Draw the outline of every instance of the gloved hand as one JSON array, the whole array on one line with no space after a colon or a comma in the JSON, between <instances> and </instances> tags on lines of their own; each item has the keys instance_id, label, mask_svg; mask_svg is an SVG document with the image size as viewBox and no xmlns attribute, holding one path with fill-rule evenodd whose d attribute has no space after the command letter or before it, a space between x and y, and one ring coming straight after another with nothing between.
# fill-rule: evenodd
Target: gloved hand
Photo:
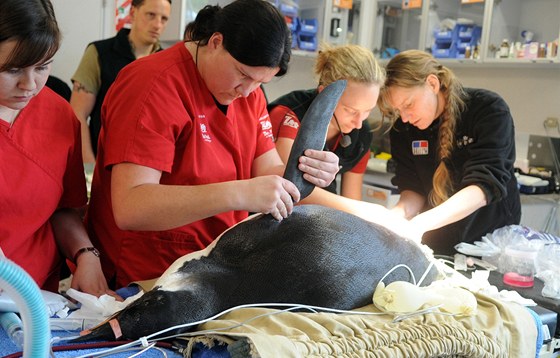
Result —
<instances>
[{"instance_id":1,"label":"gloved hand","mask_svg":"<svg viewBox=\"0 0 560 358\"><path fill-rule=\"evenodd\" d=\"M455 248L460 253L470 256L476 256L480 257L485 256L491 256L495 255L500 254L501 250L498 246L493 243L486 237L482 237L482 241L476 241L472 244L463 242L456 245Z\"/></svg>"},{"instance_id":2,"label":"gloved hand","mask_svg":"<svg viewBox=\"0 0 560 358\"><path fill-rule=\"evenodd\" d=\"M122 309L135 300L142 296L144 292L142 291L135 295L130 297L123 301L118 301L112 296L105 294L99 297L78 291L71 288L65 293L69 296L81 304L80 308L69 315L69 318L91 318L108 317Z\"/></svg>"}]
</instances>

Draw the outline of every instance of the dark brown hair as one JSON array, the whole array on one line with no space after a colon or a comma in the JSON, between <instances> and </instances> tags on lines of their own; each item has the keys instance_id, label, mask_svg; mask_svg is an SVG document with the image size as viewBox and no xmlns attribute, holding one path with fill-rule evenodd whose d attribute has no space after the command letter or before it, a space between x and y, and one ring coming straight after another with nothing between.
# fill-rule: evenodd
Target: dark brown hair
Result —
<instances>
[{"instance_id":1,"label":"dark brown hair","mask_svg":"<svg viewBox=\"0 0 560 358\"><path fill-rule=\"evenodd\" d=\"M0 0L0 43L13 40L16 41L16 45L12 52L5 63L0 65L0 72L15 68L25 68L47 60L51 59L58 50L60 45L61 37L57 22L55 16L53 6L49 0Z\"/></svg>"},{"instance_id":2,"label":"dark brown hair","mask_svg":"<svg viewBox=\"0 0 560 358\"><path fill-rule=\"evenodd\" d=\"M184 40L197 42L201 46L206 46L213 33L222 33L224 40L224 48L238 61L245 65L252 66L263 66L271 68L279 67L280 69L276 76L283 76L287 71L291 53L291 39L290 32L283 16L270 2L262 0L238 0L224 7L207 5L199 12L195 20L187 25L184 34Z\"/></svg>"}]
</instances>

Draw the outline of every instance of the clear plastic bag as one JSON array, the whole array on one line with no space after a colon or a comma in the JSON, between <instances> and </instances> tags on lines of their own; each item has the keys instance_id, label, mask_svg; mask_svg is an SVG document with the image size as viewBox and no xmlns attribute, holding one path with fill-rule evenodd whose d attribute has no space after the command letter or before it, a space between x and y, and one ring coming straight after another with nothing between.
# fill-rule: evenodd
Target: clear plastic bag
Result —
<instances>
[{"instance_id":1,"label":"clear plastic bag","mask_svg":"<svg viewBox=\"0 0 560 358\"><path fill-rule=\"evenodd\" d=\"M537 254L536 267L537 272L535 276L542 280L544 284L542 292L543 297L547 297L555 299L560 299L560 244L554 243L556 244L548 244Z\"/></svg>"},{"instance_id":2,"label":"clear plastic bag","mask_svg":"<svg viewBox=\"0 0 560 358\"><path fill-rule=\"evenodd\" d=\"M535 262L535 276L542 280L544 284L542 295L545 297L560 299L560 238L548 233L539 232L525 226L517 225L509 225L495 230L491 233L484 236L481 241L474 242L474 245L468 244L460 244L455 247L459 252L467 254L473 254L467 250L477 249L476 251L483 260L496 266L499 272L504 273L509 269L509 263L506 254L506 248L516 250L537 251ZM463 247L468 251L462 252Z\"/></svg>"}]
</instances>

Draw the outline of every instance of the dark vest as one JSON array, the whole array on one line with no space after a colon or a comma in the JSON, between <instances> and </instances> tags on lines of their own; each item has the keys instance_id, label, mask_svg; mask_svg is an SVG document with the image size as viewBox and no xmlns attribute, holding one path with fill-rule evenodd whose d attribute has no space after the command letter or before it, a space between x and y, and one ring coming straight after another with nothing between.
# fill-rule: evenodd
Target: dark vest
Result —
<instances>
[{"instance_id":1,"label":"dark vest","mask_svg":"<svg viewBox=\"0 0 560 358\"><path fill-rule=\"evenodd\" d=\"M101 108L105 97L111 85L115 80L120 70L136 59L133 53L128 37L130 30L124 28L118 31L116 36L104 40L96 41L90 44L95 46L97 50L100 69L101 83L94 107L90 115L91 119L89 124L91 141L94 153L96 154L99 134L101 127Z\"/></svg>"},{"instance_id":2,"label":"dark vest","mask_svg":"<svg viewBox=\"0 0 560 358\"><path fill-rule=\"evenodd\" d=\"M351 143L348 147L344 148L339 145L334 152L339 158L339 164L340 168L339 173L347 172L357 165L369 149L373 138L368 122L364 121L361 128L352 130L348 135L351 139ZM301 123L305 114L318 93L317 89L294 91L280 97L269 104L268 109L269 111L277 105L281 105L289 108L294 112ZM332 193L336 193L336 179L330 186L325 188ZM330 150L325 144L324 150Z\"/></svg>"}]
</instances>

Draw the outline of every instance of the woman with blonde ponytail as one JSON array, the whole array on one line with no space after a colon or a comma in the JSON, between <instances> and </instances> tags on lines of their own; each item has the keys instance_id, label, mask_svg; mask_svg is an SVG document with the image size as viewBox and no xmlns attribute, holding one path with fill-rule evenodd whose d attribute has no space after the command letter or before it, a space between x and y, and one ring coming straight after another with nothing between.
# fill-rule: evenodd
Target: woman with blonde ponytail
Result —
<instances>
[{"instance_id":1,"label":"woman with blonde ponytail","mask_svg":"<svg viewBox=\"0 0 560 358\"><path fill-rule=\"evenodd\" d=\"M495 93L481 89L464 88L451 70L442 65L429 54L419 50L409 50L396 55L386 66L386 81L379 98L379 107L383 114L393 119L393 125L390 133L392 154L397 164L393 183L399 187L400 199L393 211L410 220L416 230L423 235L422 242L429 246L438 254L453 254L455 245L461 242L474 242L495 229L506 225L519 223L521 212L519 194L513 168L515 157L514 127L509 108L503 99Z\"/></svg>"},{"instance_id":2,"label":"woman with blonde ponytail","mask_svg":"<svg viewBox=\"0 0 560 358\"><path fill-rule=\"evenodd\" d=\"M331 46L323 44L315 62L314 70L318 84L316 88L305 90L295 90L278 98L268 106L276 147L283 160L287 161L301 121L314 99L325 87L338 80L347 80L347 86L338 103L328 128L325 149L333 152L338 156L341 176L340 190L337 192L337 184L335 180L325 189L334 194L338 193L347 198L361 200L363 179L370 153L370 146L373 138L371 130L366 120L376 105L380 89L385 79L383 69L377 62L372 52L368 49L358 45ZM313 196L320 196L321 189L316 189ZM322 197L329 197L324 192Z\"/></svg>"}]
</instances>

